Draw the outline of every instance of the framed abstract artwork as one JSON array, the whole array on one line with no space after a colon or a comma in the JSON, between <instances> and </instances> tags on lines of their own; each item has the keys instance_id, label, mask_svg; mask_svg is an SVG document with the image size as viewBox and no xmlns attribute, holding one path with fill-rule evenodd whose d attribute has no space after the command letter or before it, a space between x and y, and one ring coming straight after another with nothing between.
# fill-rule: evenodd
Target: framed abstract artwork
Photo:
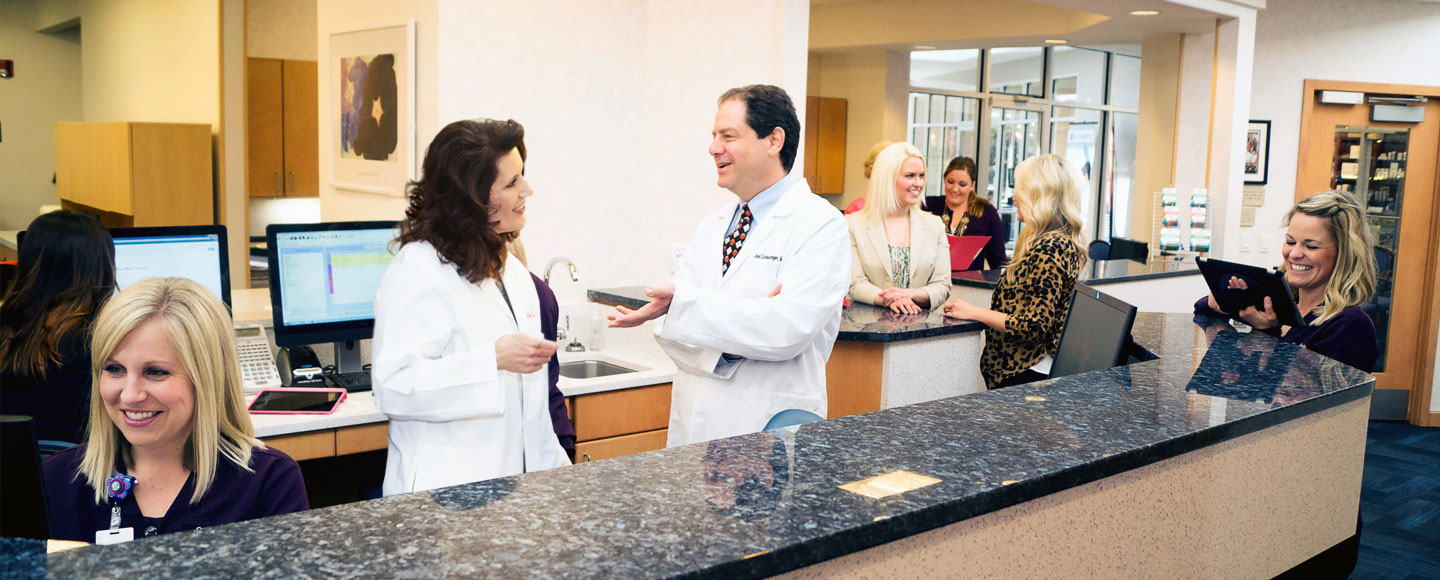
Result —
<instances>
[{"instance_id":1,"label":"framed abstract artwork","mask_svg":"<svg viewBox=\"0 0 1440 580\"><path fill-rule=\"evenodd\" d=\"M400 196L404 196L406 183L415 178L415 33L413 20L398 24L331 33L328 63L330 86L327 99L330 137L330 185L341 189Z\"/></svg>"},{"instance_id":2,"label":"framed abstract artwork","mask_svg":"<svg viewBox=\"0 0 1440 580\"><path fill-rule=\"evenodd\" d=\"M1268 180L1268 151L1271 122L1263 120L1251 120L1248 124L1244 142L1245 147L1243 172L1245 184L1256 185L1265 185Z\"/></svg>"}]
</instances>

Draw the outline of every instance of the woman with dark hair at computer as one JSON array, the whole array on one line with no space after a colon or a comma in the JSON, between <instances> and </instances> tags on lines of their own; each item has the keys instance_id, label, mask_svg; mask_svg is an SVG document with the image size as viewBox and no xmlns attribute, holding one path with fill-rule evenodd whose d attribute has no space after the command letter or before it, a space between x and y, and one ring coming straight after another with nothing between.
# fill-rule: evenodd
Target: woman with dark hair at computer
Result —
<instances>
[{"instance_id":1,"label":"woman with dark hair at computer","mask_svg":"<svg viewBox=\"0 0 1440 580\"><path fill-rule=\"evenodd\" d=\"M944 305L945 316L979 321L987 325L985 346L981 357L981 371L988 388L993 389L1027 383L1048 377L1075 282L1086 259L1081 239L1082 224L1080 215L1081 177L1072 164L1059 155L1050 154L1025 159L1015 169L1015 202L1019 220L1025 224L1016 242L1014 257L999 279L988 310L955 298Z\"/></svg>"},{"instance_id":2,"label":"woman with dark hair at computer","mask_svg":"<svg viewBox=\"0 0 1440 580\"><path fill-rule=\"evenodd\" d=\"M0 307L0 413L33 416L38 439L74 443L83 441L91 387L89 343L93 321L104 303L115 292L114 250L110 234L95 218L65 209L38 216L28 227L18 261L17 280Z\"/></svg>"},{"instance_id":3,"label":"woman with dark hair at computer","mask_svg":"<svg viewBox=\"0 0 1440 580\"><path fill-rule=\"evenodd\" d=\"M1364 206L1350 192L1326 191L1302 199L1285 215L1284 224L1287 228L1281 249L1282 261L1280 268L1295 293L1296 306L1308 325L1296 328L1279 324L1269 297L1261 309L1249 307L1239 313L1241 319L1256 328L1367 372L1372 371L1379 354L1374 323L1361 308L1373 295L1377 278L1373 239L1365 217ZM1225 316L1211 294L1195 303L1196 314ZM1232 280L1232 287L1243 288L1244 282Z\"/></svg>"},{"instance_id":4,"label":"woman with dark hair at computer","mask_svg":"<svg viewBox=\"0 0 1440 580\"><path fill-rule=\"evenodd\" d=\"M551 423L547 369L557 345L543 338L541 299L529 271L506 247L524 227L526 200L534 193L523 175L526 156L523 127L515 121L456 121L440 131L427 150L422 178L409 186L409 204L397 241L402 245L377 289L373 379L377 407L390 418L389 451L383 488L386 496L558 467L570 463Z\"/></svg>"},{"instance_id":5,"label":"woman with dark hair at computer","mask_svg":"<svg viewBox=\"0 0 1440 580\"><path fill-rule=\"evenodd\" d=\"M945 195L941 197L926 199L924 209L940 217L949 236L988 236L989 240L980 255L971 265L954 264L955 269L995 269L1003 267L1009 261L1005 249L1007 235L998 212L989 201L975 192L977 166L971 158L961 156L951 160L942 176Z\"/></svg>"}]
</instances>

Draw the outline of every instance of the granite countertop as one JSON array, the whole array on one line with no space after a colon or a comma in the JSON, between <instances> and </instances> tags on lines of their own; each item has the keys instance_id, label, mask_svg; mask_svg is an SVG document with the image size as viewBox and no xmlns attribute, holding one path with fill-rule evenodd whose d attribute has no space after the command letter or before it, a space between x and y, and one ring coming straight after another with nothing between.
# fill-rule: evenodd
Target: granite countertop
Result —
<instances>
[{"instance_id":1,"label":"granite countertop","mask_svg":"<svg viewBox=\"0 0 1440 580\"><path fill-rule=\"evenodd\" d=\"M910 315L900 315L883 308L852 301L851 306L843 310L837 341L888 342L984 330L984 325L978 322L945 318L938 310L930 310L922 314ZM641 307L649 301L644 295L644 286L623 287L588 290L588 298L593 301L624 306L634 309Z\"/></svg>"},{"instance_id":2,"label":"granite countertop","mask_svg":"<svg viewBox=\"0 0 1440 580\"><path fill-rule=\"evenodd\" d=\"M1082 269L1079 281L1091 286L1191 275L1199 275L1199 270L1193 261L1184 262L1157 260L1144 264L1128 260L1090 260ZM1002 270L955 272L952 276L952 283L959 285L990 289L994 289L998 283Z\"/></svg>"},{"instance_id":3,"label":"granite countertop","mask_svg":"<svg viewBox=\"0 0 1440 580\"><path fill-rule=\"evenodd\" d=\"M48 556L48 573L60 577L306 578L311 577L567 577L576 578L761 577L784 572L981 515L1193 451L1365 397L1373 390L1373 376L1260 333L1240 335L1221 319L1141 313L1134 338L1161 358L1113 369L603 461L101 547L82 548ZM839 485L902 469L939 479L939 483L877 500L842 490ZM35 561L33 553L7 549L0 563L9 568Z\"/></svg>"}]
</instances>

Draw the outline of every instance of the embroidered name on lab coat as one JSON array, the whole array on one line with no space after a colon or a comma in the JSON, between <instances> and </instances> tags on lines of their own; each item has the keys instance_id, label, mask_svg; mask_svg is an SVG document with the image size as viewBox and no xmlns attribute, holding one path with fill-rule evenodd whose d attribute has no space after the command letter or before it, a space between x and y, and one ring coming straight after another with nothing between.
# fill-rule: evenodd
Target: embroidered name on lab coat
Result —
<instances>
[{"instance_id":1,"label":"embroidered name on lab coat","mask_svg":"<svg viewBox=\"0 0 1440 580\"><path fill-rule=\"evenodd\" d=\"M783 261L783 257L774 255L760 254L756 254L755 258L760 260L779 261Z\"/></svg>"}]
</instances>

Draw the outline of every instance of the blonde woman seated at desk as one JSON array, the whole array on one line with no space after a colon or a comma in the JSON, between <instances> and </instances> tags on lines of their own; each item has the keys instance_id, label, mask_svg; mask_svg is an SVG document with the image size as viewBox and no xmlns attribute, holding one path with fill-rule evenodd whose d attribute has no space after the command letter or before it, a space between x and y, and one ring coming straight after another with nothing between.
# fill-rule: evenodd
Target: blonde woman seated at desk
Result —
<instances>
[{"instance_id":1,"label":"blonde woman seated at desk","mask_svg":"<svg viewBox=\"0 0 1440 580\"><path fill-rule=\"evenodd\" d=\"M853 264L849 294L852 300L889 308L897 313L912 314L943 304L948 297L951 285L950 256L943 225L938 217L920 210L919 205L925 184L925 163L919 150L907 143L896 143L885 148L876 159L865 208L846 217L849 224Z\"/></svg>"}]
</instances>

